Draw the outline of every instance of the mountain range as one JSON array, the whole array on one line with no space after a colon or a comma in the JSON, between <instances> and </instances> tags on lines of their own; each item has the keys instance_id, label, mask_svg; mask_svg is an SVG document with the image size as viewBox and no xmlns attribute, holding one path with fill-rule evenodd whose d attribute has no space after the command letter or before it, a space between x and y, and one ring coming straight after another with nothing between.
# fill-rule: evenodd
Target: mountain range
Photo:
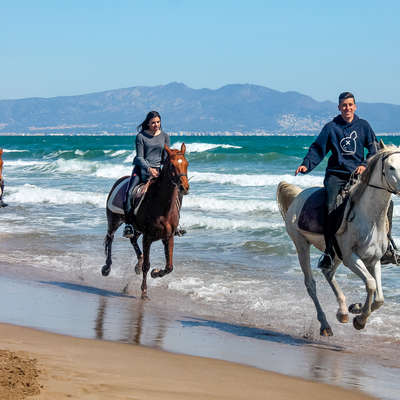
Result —
<instances>
[{"instance_id":1,"label":"mountain range","mask_svg":"<svg viewBox=\"0 0 400 400\"><path fill-rule=\"evenodd\" d=\"M217 89L192 89L182 83L173 83L151 87L140 86L81 95L47 98L29 98L10 100L0 100L0 134L13 133L35 134L42 133L104 133L127 134L136 131L136 126L143 121L148 111L157 110L161 114L163 127L169 132L271 133L281 134L308 133L317 133L323 125L338 113L337 104L329 101L319 102L310 97L294 91L282 92L251 84L230 84ZM368 120L377 133L400 133L400 106L386 103L365 103L359 102L357 115Z\"/></svg>"}]
</instances>

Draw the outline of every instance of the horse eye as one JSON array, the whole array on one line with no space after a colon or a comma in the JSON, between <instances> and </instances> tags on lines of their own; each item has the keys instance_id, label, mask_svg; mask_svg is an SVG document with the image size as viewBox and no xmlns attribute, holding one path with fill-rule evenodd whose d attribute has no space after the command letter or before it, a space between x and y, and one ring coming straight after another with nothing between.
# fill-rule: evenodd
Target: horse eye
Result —
<instances>
[{"instance_id":1,"label":"horse eye","mask_svg":"<svg viewBox=\"0 0 400 400\"><path fill-rule=\"evenodd\" d=\"M393 171L394 170L396 169L392 166L390 166L389 169Z\"/></svg>"}]
</instances>

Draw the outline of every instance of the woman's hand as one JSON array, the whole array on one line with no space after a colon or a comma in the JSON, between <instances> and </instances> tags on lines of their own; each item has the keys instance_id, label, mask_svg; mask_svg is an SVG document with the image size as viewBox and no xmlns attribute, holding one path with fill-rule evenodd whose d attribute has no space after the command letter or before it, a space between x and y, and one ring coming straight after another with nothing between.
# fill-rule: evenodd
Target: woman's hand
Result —
<instances>
[{"instance_id":1,"label":"woman's hand","mask_svg":"<svg viewBox=\"0 0 400 400\"><path fill-rule=\"evenodd\" d=\"M159 176L159 173L157 169L149 167L151 168L149 168L149 172L151 176L151 177L155 178Z\"/></svg>"}]
</instances>

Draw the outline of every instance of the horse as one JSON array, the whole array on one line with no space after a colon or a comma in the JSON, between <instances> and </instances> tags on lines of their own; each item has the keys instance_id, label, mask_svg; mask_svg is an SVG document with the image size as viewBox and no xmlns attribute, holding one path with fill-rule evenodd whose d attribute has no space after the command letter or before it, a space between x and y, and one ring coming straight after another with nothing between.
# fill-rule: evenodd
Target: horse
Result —
<instances>
[{"instance_id":1,"label":"horse","mask_svg":"<svg viewBox=\"0 0 400 400\"><path fill-rule=\"evenodd\" d=\"M174 236L178 228L183 195L189 194L189 184L187 174L188 162L185 156L186 147L183 142L180 150L170 149L165 144L164 148L167 153L167 158L158 177L150 181L145 196L137 210L132 221L125 221L125 215L123 210L115 208L110 200L114 190L120 188L119 193L124 192L129 177L119 178L114 184L107 198L106 211L108 226L104 242L106 262L101 271L103 276L108 276L111 270L112 258L112 244L115 232L123 222L133 223L134 235L130 240L137 257L137 263L134 270L139 275L142 270L141 299L148 299L147 290L147 274L150 268L150 248L153 241L163 240L166 264L164 269L152 269L151 278L161 277L172 272L173 268L173 258ZM143 234L143 253L136 241ZM134 207L132 199L131 207Z\"/></svg>"},{"instance_id":2,"label":"horse","mask_svg":"<svg viewBox=\"0 0 400 400\"><path fill-rule=\"evenodd\" d=\"M388 232L389 228L387 213L392 194L400 195L400 148L393 146L385 146L381 140L378 152L368 160L367 167L356 184L349 189L349 200L346 204L343 219L340 226L335 235L336 242L341 259L336 255L331 269L321 269L335 295L339 306L336 316L339 322L344 323L349 321L349 313L357 314L353 319L353 327L358 330L364 329L368 318L372 312L377 310L383 305L384 301L381 279L381 258L388 246ZM305 229L304 226L318 227L318 209L320 214L324 212L323 199L319 207L308 208L307 224L301 224L301 213L310 198L323 189L314 187L303 190L299 187L285 182L280 182L277 189L277 200L280 211L285 223L286 229L296 248L300 265L304 276L305 285L308 293L314 303L320 325L320 336L332 336L333 333L318 299L316 291L316 285L310 265L310 245L314 246L321 251L325 250L325 245L322 226L318 229ZM366 287L366 298L363 306L359 303L351 305L347 310L345 297L334 276L337 269L341 262L348 268L362 279Z\"/></svg>"}]
</instances>

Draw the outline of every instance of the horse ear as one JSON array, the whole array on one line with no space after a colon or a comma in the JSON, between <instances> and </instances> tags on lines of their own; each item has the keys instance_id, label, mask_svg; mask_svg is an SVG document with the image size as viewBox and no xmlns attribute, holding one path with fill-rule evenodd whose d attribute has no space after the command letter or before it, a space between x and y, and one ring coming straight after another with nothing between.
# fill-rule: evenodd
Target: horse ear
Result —
<instances>
[{"instance_id":1,"label":"horse ear","mask_svg":"<svg viewBox=\"0 0 400 400\"><path fill-rule=\"evenodd\" d=\"M169 156L171 156L172 151L171 150L166 144L164 144L164 148Z\"/></svg>"},{"instance_id":2,"label":"horse ear","mask_svg":"<svg viewBox=\"0 0 400 400\"><path fill-rule=\"evenodd\" d=\"M182 143L181 148L181 152L184 154L186 150L186 148L185 143Z\"/></svg>"},{"instance_id":3,"label":"horse ear","mask_svg":"<svg viewBox=\"0 0 400 400\"><path fill-rule=\"evenodd\" d=\"M382 139L380 139L379 144L379 149L383 150L383 149L387 148L386 147Z\"/></svg>"}]
</instances>

